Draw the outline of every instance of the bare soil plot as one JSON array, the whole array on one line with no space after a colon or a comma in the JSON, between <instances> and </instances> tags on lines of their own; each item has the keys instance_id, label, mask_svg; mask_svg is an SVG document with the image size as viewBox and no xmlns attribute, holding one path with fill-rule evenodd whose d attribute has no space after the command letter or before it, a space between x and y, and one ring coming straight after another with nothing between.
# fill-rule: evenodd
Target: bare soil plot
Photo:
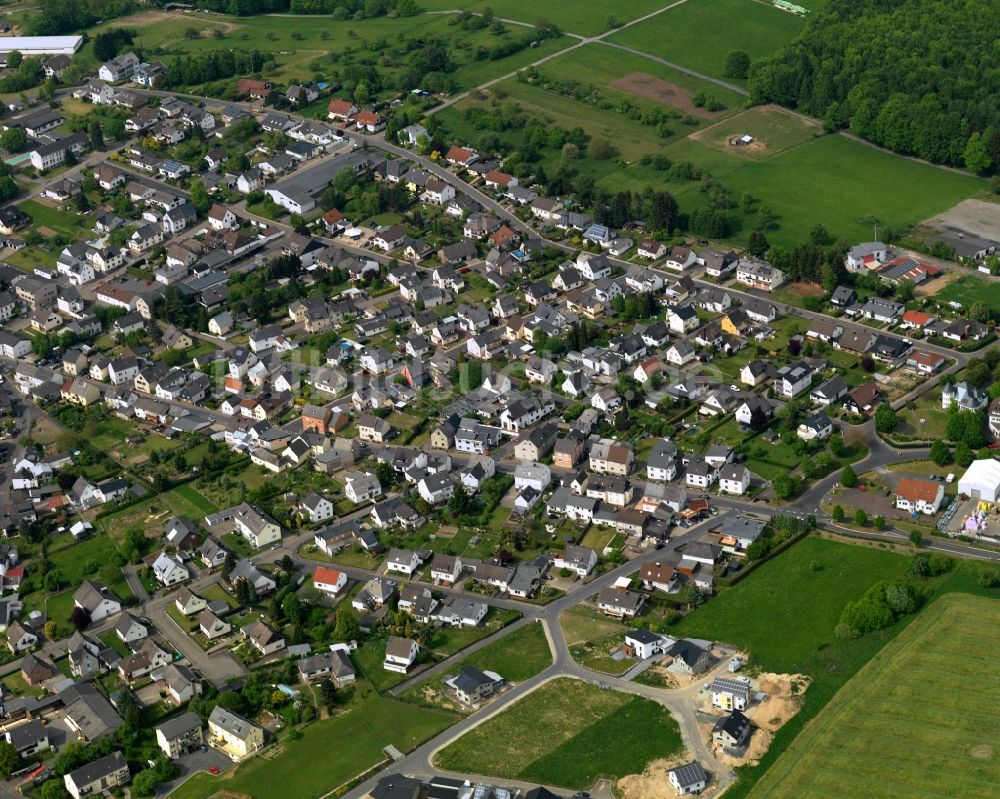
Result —
<instances>
[{"instance_id":1,"label":"bare soil plot","mask_svg":"<svg viewBox=\"0 0 1000 799\"><path fill-rule=\"evenodd\" d=\"M722 111L714 112L695 106L692 101L693 93L678 85L642 72L634 72L609 82L610 87L631 93L675 108L689 114L705 119L716 119Z\"/></svg>"}]
</instances>

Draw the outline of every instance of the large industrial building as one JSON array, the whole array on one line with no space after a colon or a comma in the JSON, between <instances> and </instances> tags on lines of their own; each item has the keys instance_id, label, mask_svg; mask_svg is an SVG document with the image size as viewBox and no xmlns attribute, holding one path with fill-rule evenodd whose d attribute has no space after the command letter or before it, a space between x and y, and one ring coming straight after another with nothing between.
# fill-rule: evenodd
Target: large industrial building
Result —
<instances>
[{"instance_id":1,"label":"large industrial building","mask_svg":"<svg viewBox=\"0 0 1000 799\"><path fill-rule=\"evenodd\" d=\"M64 36L10 36L0 37L0 64L5 65L10 52L17 51L26 57L63 54L72 55L81 47L83 40L81 35L66 35Z\"/></svg>"}]
</instances>

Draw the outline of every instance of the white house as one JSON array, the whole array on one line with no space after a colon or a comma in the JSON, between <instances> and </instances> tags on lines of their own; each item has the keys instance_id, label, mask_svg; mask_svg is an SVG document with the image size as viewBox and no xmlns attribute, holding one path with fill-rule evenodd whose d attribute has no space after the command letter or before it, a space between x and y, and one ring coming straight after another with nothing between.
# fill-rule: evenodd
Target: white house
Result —
<instances>
[{"instance_id":1,"label":"white house","mask_svg":"<svg viewBox=\"0 0 1000 799\"><path fill-rule=\"evenodd\" d=\"M742 495L748 490L750 483L750 472L745 466L737 464L726 464L719 470L719 489L727 494Z\"/></svg>"},{"instance_id":2,"label":"white house","mask_svg":"<svg viewBox=\"0 0 1000 799\"><path fill-rule=\"evenodd\" d=\"M387 642L385 659L383 665L384 670L405 674L417 658L419 651L418 643L409 639L394 636L390 636Z\"/></svg>"},{"instance_id":3,"label":"white house","mask_svg":"<svg viewBox=\"0 0 1000 799\"><path fill-rule=\"evenodd\" d=\"M897 484L895 504L897 508L912 513L919 513L930 515L937 513L944 497L944 485L936 481L904 477Z\"/></svg>"},{"instance_id":4,"label":"white house","mask_svg":"<svg viewBox=\"0 0 1000 799\"><path fill-rule=\"evenodd\" d=\"M325 566L317 566L313 576L313 586L317 589L330 595L337 595L346 587L347 581L347 577L345 573L339 570Z\"/></svg>"},{"instance_id":5,"label":"white house","mask_svg":"<svg viewBox=\"0 0 1000 799\"><path fill-rule=\"evenodd\" d=\"M190 572L179 558L166 552L162 552L152 564L153 573L158 582L167 587L186 581L190 578Z\"/></svg>"}]
</instances>

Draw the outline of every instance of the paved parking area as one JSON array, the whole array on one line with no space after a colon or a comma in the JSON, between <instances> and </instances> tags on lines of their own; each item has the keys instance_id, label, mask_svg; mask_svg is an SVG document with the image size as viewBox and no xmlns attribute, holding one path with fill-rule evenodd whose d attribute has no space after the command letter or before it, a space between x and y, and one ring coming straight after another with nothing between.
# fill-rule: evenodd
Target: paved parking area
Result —
<instances>
[{"instance_id":1,"label":"paved parking area","mask_svg":"<svg viewBox=\"0 0 1000 799\"><path fill-rule=\"evenodd\" d=\"M209 746L206 752L196 751L188 754L173 762L180 768L180 775L174 780L158 785L158 795L166 795L193 774L202 771L206 772L211 768L217 768L222 773L234 765L227 756Z\"/></svg>"}]
</instances>

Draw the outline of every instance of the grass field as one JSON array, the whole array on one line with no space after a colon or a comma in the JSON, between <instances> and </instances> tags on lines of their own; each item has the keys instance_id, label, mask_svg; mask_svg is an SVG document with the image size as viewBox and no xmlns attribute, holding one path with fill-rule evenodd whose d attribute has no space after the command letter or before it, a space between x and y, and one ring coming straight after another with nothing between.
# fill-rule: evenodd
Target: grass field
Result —
<instances>
[{"instance_id":1,"label":"grass field","mask_svg":"<svg viewBox=\"0 0 1000 799\"><path fill-rule=\"evenodd\" d=\"M796 147L776 157L752 162L738 156L726 154L692 139L667 147L668 155L701 163L706 150L713 153L711 171L735 198L747 192L773 209L779 229L766 233L771 244L789 245L806 241L812 225L823 223L832 234L852 240L870 239L873 221L899 229L915 224L971 196L984 185L979 180L905 160L840 136L824 136ZM688 186L675 194L684 209L705 203L704 195L695 186ZM735 239L740 242L750 231L750 226L736 234ZM851 197L853 202L843 203L843 197ZM856 191L859 185L865 185L865 192Z\"/></svg>"},{"instance_id":2,"label":"grass field","mask_svg":"<svg viewBox=\"0 0 1000 799\"><path fill-rule=\"evenodd\" d=\"M614 778L641 772L650 760L675 755L683 749L679 728L667 710L655 702L562 677L547 683L499 714L479 725L439 752L435 758L436 765L447 770L523 780L573 789L587 789L598 775Z\"/></svg>"},{"instance_id":3,"label":"grass field","mask_svg":"<svg viewBox=\"0 0 1000 799\"><path fill-rule=\"evenodd\" d=\"M186 483L175 488L165 494L161 497L165 504L179 514L195 520L219 510L219 506L205 497L190 483Z\"/></svg>"},{"instance_id":4,"label":"grass field","mask_svg":"<svg viewBox=\"0 0 1000 799\"><path fill-rule=\"evenodd\" d=\"M48 228L55 232L74 239L82 238L87 234L91 217L86 215L77 215L74 211L64 212L43 204L34 200L26 200L18 206L31 217L33 228Z\"/></svg>"},{"instance_id":5,"label":"grass field","mask_svg":"<svg viewBox=\"0 0 1000 799\"><path fill-rule=\"evenodd\" d=\"M992 312L1000 312L1000 292L994 284L972 274L966 274L957 279L950 282L939 291L934 293L934 299L940 302L960 302L967 310L975 301L980 301L987 305Z\"/></svg>"},{"instance_id":6,"label":"grass field","mask_svg":"<svg viewBox=\"0 0 1000 799\"><path fill-rule=\"evenodd\" d=\"M704 129L691 136L698 141L732 155L754 161L774 157L787 150L823 135L822 128L807 123L776 107L758 106L743 111L719 123ZM744 134L752 135L756 141L752 145L735 147L729 145L729 140Z\"/></svg>"},{"instance_id":7,"label":"grass field","mask_svg":"<svg viewBox=\"0 0 1000 799\"><path fill-rule=\"evenodd\" d=\"M475 130L462 115L467 107L517 102L531 117L569 129L580 126L592 137L607 138L617 149L619 158L603 160L582 158L574 165L608 191L666 189L675 195L683 212L691 212L709 201L698 182L678 179L642 160L662 153L674 161L688 161L709 171L737 200L746 192L756 201L750 211L733 209L730 242L743 245L753 228L759 207L767 205L774 215L777 226L766 234L770 243L789 247L807 240L813 225L823 224L833 235L851 240L868 240L874 223L900 230L945 210L983 189L983 181L903 159L840 136L814 136L819 130L777 110L755 108L717 122L700 119L693 125L671 120L668 137L612 108L603 108L512 79L499 83L492 92L470 97L436 115L454 140L475 146L492 132ZM640 57L592 44L547 62L538 69L549 78L596 86L606 102L625 97L636 107L648 108L654 101L606 87L610 80L639 71L690 90L705 88L736 110L743 102L724 96L724 91L696 79L679 79L676 72ZM741 150L723 145L729 132L760 136L767 150ZM520 130L499 133L501 151L515 150L523 145ZM547 170L557 166L560 152L543 149L542 164ZM789 16L763 7L766 14Z\"/></svg>"},{"instance_id":8,"label":"grass field","mask_svg":"<svg viewBox=\"0 0 1000 799\"><path fill-rule=\"evenodd\" d=\"M557 80L574 81L587 85L606 87L617 79L638 72L642 72L687 90L692 93L704 91L713 95L723 102L729 109L737 109L744 105L746 98L739 93L678 71L667 66L639 55L604 45L591 43L553 59L538 68L540 72Z\"/></svg>"},{"instance_id":9,"label":"grass field","mask_svg":"<svg viewBox=\"0 0 1000 799\"><path fill-rule=\"evenodd\" d=\"M520 683L541 672L551 664L551 654L543 627L537 623L527 623L502 638L463 658L448 670L449 674L456 674L467 665L483 671L489 670L499 674L509 683ZM422 704L426 702L426 688L439 686L448 675L442 675L424 681L409 688L400 695L402 699Z\"/></svg>"},{"instance_id":10,"label":"grass field","mask_svg":"<svg viewBox=\"0 0 1000 799\"><path fill-rule=\"evenodd\" d=\"M619 24L625 23L663 7L668 4L667 0L631 0L627 3L622 3L617 0L591 0L585 4L571 0L547 0L542 4L528 0L483 0L468 6L464 6L460 3L449 8L466 8L475 11L490 7L496 16L533 24L542 18L569 32L590 36L609 30L609 16L613 14Z\"/></svg>"},{"instance_id":11,"label":"grass field","mask_svg":"<svg viewBox=\"0 0 1000 799\"><path fill-rule=\"evenodd\" d=\"M996 795L1000 778L1000 759L995 749L994 707L1000 699L1000 685L989 673L972 665L991 663L1000 646L1000 601L954 594L938 599L906 630L859 672L795 741L751 792L752 799L778 799L807 796L811 799L858 796L880 799L940 796L987 799Z\"/></svg>"},{"instance_id":12,"label":"grass field","mask_svg":"<svg viewBox=\"0 0 1000 799\"><path fill-rule=\"evenodd\" d=\"M753 60L774 54L784 44L798 35L805 25L805 19L778 10L766 4L745 0L697 0L687 2L611 36L609 40L641 50L716 78L724 78L724 65L728 53L734 50L744 50Z\"/></svg>"},{"instance_id":13,"label":"grass field","mask_svg":"<svg viewBox=\"0 0 1000 799\"><path fill-rule=\"evenodd\" d=\"M373 63L391 87L407 65L407 54L392 45L405 38L440 36L451 45L449 70L460 89L473 87L491 77L518 69L571 43L568 37L556 37L498 60L475 60L476 48L495 45L499 38L488 30L466 31L448 24L449 14L427 14L403 18L376 17L367 19L338 21L323 16L256 16L244 17L168 14L161 12L145 12L134 16L115 20L94 30L91 34L113 27L130 27L138 31L137 45L166 63L179 56L231 48L243 50L256 49L275 58L276 66L267 68L268 77L277 82L334 79L342 67L352 62ZM508 25L508 36L521 37L528 33L522 26ZM367 58L364 51L371 49L385 56L377 61ZM82 58L94 60L91 46L85 46Z\"/></svg>"},{"instance_id":14,"label":"grass field","mask_svg":"<svg viewBox=\"0 0 1000 799\"><path fill-rule=\"evenodd\" d=\"M905 573L909 559L892 553L814 538L807 538L762 567L758 571L683 619L674 629L680 635L711 639L737 645L750 651L753 663L765 669L780 672L815 672L813 660L826 651L821 645L834 639L833 632L845 603L860 596L878 579L892 579ZM813 561L820 567L816 571L811 568Z\"/></svg>"},{"instance_id":15,"label":"grass field","mask_svg":"<svg viewBox=\"0 0 1000 799\"><path fill-rule=\"evenodd\" d=\"M265 799L278 796L288 799L309 799L325 794L386 758L382 748L391 744L406 753L447 727L453 720L442 714L385 698L370 695L352 703L347 710L330 719L316 722L304 729L301 736L274 757L257 757L237 768L231 779L199 774L170 794L173 799L207 799L223 791Z\"/></svg>"}]
</instances>

